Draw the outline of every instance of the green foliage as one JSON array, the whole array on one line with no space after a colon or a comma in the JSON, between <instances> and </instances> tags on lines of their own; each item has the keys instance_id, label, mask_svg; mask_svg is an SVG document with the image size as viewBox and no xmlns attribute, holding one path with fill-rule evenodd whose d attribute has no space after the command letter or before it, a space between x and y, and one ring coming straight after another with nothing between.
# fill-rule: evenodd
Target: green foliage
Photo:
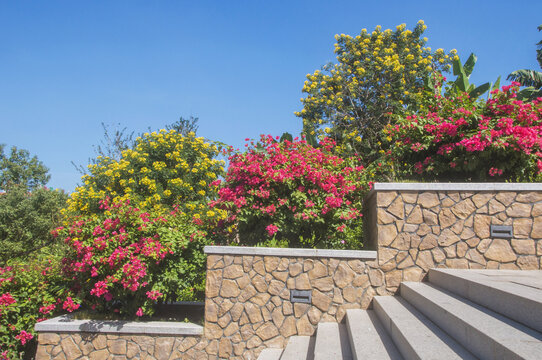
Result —
<instances>
[{"instance_id":1,"label":"green foliage","mask_svg":"<svg viewBox=\"0 0 542 360\"><path fill-rule=\"evenodd\" d=\"M51 231L61 223L60 211L65 206L68 196L62 191L49 189L44 187L36 188L30 193L25 186L20 185L11 188L8 192L0 194L0 265L6 263L8 259L27 256L32 252L50 244L52 240Z\"/></svg>"},{"instance_id":2,"label":"green foliage","mask_svg":"<svg viewBox=\"0 0 542 360\"><path fill-rule=\"evenodd\" d=\"M36 322L48 318L62 310L58 298L63 295L62 282L66 280L61 277L59 263L54 260L39 259L39 260L22 263L11 261L9 265L0 269L0 357L9 359L30 358L36 346L36 334L33 329Z\"/></svg>"},{"instance_id":3,"label":"green foliage","mask_svg":"<svg viewBox=\"0 0 542 360\"><path fill-rule=\"evenodd\" d=\"M451 86L447 89L446 94L447 95L463 93L468 93L471 98L477 98L489 91L499 87L500 81L500 76L497 80L494 85L488 82L478 86L469 82L470 76L472 73L477 60L477 58L472 52L469 57L462 66L459 56L456 55L453 59L453 74L457 77L455 81L451 82ZM438 78L438 76L433 75L432 78Z\"/></svg>"},{"instance_id":4,"label":"green foliage","mask_svg":"<svg viewBox=\"0 0 542 360\"><path fill-rule=\"evenodd\" d=\"M539 97L542 97L542 72L534 70L526 69L520 69L522 70L517 70L508 75L507 80L515 81L526 87L518 93L518 98L521 100L533 100ZM542 40L536 44L538 48L537 50L537 60L540 67L542 70ZM542 25L537 26L538 31L542 31Z\"/></svg>"},{"instance_id":5,"label":"green foliage","mask_svg":"<svg viewBox=\"0 0 542 360\"><path fill-rule=\"evenodd\" d=\"M406 29L405 25L399 25L395 31L389 30L382 31L379 25L371 34L364 29L358 36L338 35L335 47L338 63L325 65L322 72L318 70L308 76L302 91L308 95L302 100L304 109L295 114L303 118L304 134L330 135L347 154L354 152L363 156L367 160L378 158L381 147L381 132L385 125L393 121L393 117L418 110L423 103L422 99L428 95L424 89L424 82L431 73L447 70L450 66L450 56L455 55L455 49L447 56L441 48L432 53L431 48L425 46L427 39L422 36L426 27L421 20L412 31Z\"/></svg>"},{"instance_id":6,"label":"green foliage","mask_svg":"<svg viewBox=\"0 0 542 360\"><path fill-rule=\"evenodd\" d=\"M9 155L4 154L5 145L0 143L0 190L8 191L12 186L21 185L30 190L36 187L47 184L51 176L47 174L48 170L36 156L30 157L29 151L22 149L17 149L17 147L13 146Z\"/></svg>"}]
</instances>

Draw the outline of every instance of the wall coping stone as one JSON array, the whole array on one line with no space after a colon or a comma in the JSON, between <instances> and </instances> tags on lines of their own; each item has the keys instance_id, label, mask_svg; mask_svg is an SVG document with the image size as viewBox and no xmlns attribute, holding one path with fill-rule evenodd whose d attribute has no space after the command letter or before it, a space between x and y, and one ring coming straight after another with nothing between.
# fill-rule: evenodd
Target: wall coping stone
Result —
<instances>
[{"instance_id":1,"label":"wall coping stone","mask_svg":"<svg viewBox=\"0 0 542 360\"><path fill-rule=\"evenodd\" d=\"M462 182L460 183L375 183L372 188L371 192L380 191L463 191L542 191L542 183L474 183Z\"/></svg>"},{"instance_id":2,"label":"wall coping stone","mask_svg":"<svg viewBox=\"0 0 542 360\"><path fill-rule=\"evenodd\" d=\"M76 332L106 333L125 334L168 335L182 335L197 336L203 334L203 327L197 324L180 322L150 321L144 321L138 322L132 321L110 320L77 320L68 315L63 315L37 323L35 326L35 331L40 332L53 332L57 333Z\"/></svg>"},{"instance_id":3,"label":"wall coping stone","mask_svg":"<svg viewBox=\"0 0 542 360\"><path fill-rule=\"evenodd\" d=\"M233 255L254 256L269 256L292 257L296 257L319 258L323 257L336 258L346 258L368 260L375 260L377 256L377 251L357 250L340 250L318 249L288 248L245 247L229 246L205 246L203 251L207 254Z\"/></svg>"}]
</instances>

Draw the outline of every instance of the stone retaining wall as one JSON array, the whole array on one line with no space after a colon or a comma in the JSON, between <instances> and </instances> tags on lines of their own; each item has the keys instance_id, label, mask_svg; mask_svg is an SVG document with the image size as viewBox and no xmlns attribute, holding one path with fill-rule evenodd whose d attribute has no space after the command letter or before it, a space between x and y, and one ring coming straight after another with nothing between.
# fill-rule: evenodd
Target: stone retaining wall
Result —
<instances>
[{"instance_id":1,"label":"stone retaining wall","mask_svg":"<svg viewBox=\"0 0 542 360\"><path fill-rule=\"evenodd\" d=\"M404 272L418 273L421 280L428 270L434 267L474 269L542 269L542 184L375 184L375 188L367 202L374 204L368 217L372 223L371 235L373 243L377 243L378 257L378 266L384 274L387 287L392 293L404 278ZM490 225L510 225L513 229L512 239L498 238L490 235Z\"/></svg>"},{"instance_id":2,"label":"stone retaining wall","mask_svg":"<svg viewBox=\"0 0 542 360\"><path fill-rule=\"evenodd\" d=\"M207 266L207 280L205 314L205 337L219 349L219 358L224 359L233 358L256 359L261 350L268 347L277 347L284 348L289 337L295 335L313 335L319 321L341 322L347 308L367 308L375 292L369 279L379 275L374 267L376 252L352 251L333 251L302 249L233 248L229 247L206 247L205 251L208 255ZM312 303L291 303L290 298L290 290L310 290L312 294Z\"/></svg>"},{"instance_id":3,"label":"stone retaining wall","mask_svg":"<svg viewBox=\"0 0 542 360\"><path fill-rule=\"evenodd\" d=\"M204 359L208 358L203 350L207 344L200 338L203 331L202 327L192 324L160 322L141 322L74 320L68 317L59 317L36 324L36 329L39 333L36 360L51 359L73 360L80 359L100 360L109 359L155 359L159 360L180 359Z\"/></svg>"}]
</instances>

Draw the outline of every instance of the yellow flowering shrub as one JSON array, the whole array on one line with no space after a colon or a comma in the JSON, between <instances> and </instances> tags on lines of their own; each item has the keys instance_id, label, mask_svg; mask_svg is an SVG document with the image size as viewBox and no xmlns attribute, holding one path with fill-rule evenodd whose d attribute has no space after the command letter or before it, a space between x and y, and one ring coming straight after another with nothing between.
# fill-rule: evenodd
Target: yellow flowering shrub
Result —
<instances>
[{"instance_id":1,"label":"yellow flowering shrub","mask_svg":"<svg viewBox=\"0 0 542 360\"><path fill-rule=\"evenodd\" d=\"M99 201L108 196L113 202L129 200L131 205L144 210L161 211L168 211L175 206L181 211L193 216L197 219L213 218L224 216L221 212L209 211L207 202L216 196L217 187L213 184L224 171L224 161L216 158L219 153L219 147L215 144L206 141L192 132L185 136L174 130L161 130L157 132L147 133L137 139L132 149L124 150L119 161L106 157L98 157L96 164L89 165L89 174L82 177L84 185L77 187L68 202L68 212L79 215L91 215L99 212Z\"/></svg>"},{"instance_id":2,"label":"yellow flowering shrub","mask_svg":"<svg viewBox=\"0 0 542 360\"><path fill-rule=\"evenodd\" d=\"M379 157L378 152L381 148L380 134L385 125L392 121L392 116L401 115L407 110L412 111L424 104L423 98L428 95L423 82L433 71L447 71L450 67L451 57L455 56L455 50L447 54L441 49L432 52L430 48L425 46L427 39L422 36L426 26L420 20L413 30L408 30L404 24L397 26L396 30L383 30L378 25L372 33L364 29L355 37L343 34L336 36L335 52L337 56L337 63L332 63L308 75L303 87L306 97L301 99L304 108L295 114L303 119L304 130L307 135L331 136L343 150L364 155L369 161Z\"/></svg>"}]
</instances>

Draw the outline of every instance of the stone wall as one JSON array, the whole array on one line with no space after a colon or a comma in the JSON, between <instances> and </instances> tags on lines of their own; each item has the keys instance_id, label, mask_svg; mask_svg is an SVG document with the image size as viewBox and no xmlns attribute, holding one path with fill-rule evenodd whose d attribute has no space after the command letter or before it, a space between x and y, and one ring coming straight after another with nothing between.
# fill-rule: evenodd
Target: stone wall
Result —
<instances>
[{"instance_id":1,"label":"stone wall","mask_svg":"<svg viewBox=\"0 0 542 360\"><path fill-rule=\"evenodd\" d=\"M406 271L414 278L422 279L429 268L438 267L471 269L542 269L542 184L376 184L371 196L374 203L372 218L376 220L373 236L377 236L378 250L378 266L383 272L387 287L392 293L403 279ZM490 231L490 225L510 225L513 229L512 239L492 237Z\"/></svg>"},{"instance_id":2,"label":"stone wall","mask_svg":"<svg viewBox=\"0 0 542 360\"><path fill-rule=\"evenodd\" d=\"M203 350L207 343L201 339L202 327L192 324L160 322L135 322L74 320L68 317L59 317L36 324L36 329L39 333L38 338L38 348L35 360L54 359L70 360L83 359L97 360L112 359L155 359L159 360L180 359L204 359L208 358Z\"/></svg>"},{"instance_id":3,"label":"stone wall","mask_svg":"<svg viewBox=\"0 0 542 360\"><path fill-rule=\"evenodd\" d=\"M370 284L384 285L381 273L374 268L376 253L367 251L336 251L330 250L205 247L208 255L205 318L205 336L213 348L218 348L218 358L223 359L256 359L260 351L267 347L277 347L284 348L289 337L295 335L313 335L319 321L341 322L347 308L367 308L378 287ZM290 290L310 290L312 294L312 303L291 303L290 298Z\"/></svg>"}]
</instances>

